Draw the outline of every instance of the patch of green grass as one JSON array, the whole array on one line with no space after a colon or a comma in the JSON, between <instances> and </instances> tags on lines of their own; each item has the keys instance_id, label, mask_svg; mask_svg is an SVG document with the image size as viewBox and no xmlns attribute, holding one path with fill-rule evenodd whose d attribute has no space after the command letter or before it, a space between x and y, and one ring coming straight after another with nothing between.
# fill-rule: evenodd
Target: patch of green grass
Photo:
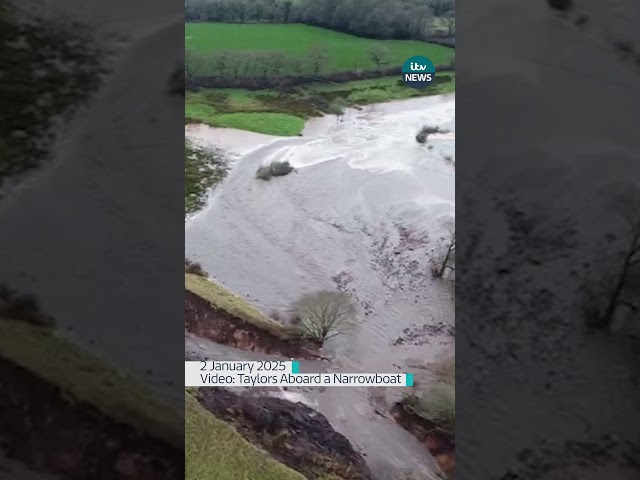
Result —
<instances>
[{"instance_id":1,"label":"patch of green grass","mask_svg":"<svg viewBox=\"0 0 640 480\"><path fill-rule=\"evenodd\" d=\"M434 64L448 64L454 49L439 45L410 40L379 40L358 37L326 29L300 24L235 24L213 23L187 23L185 30L185 48L208 54L217 51L249 51L262 52L275 51L282 52L301 60L305 60L312 45L321 45L327 52L328 58L320 73L324 74L362 69L376 68L368 53L373 44L382 46L389 50L387 65L400 65L411 56L424 55L431 59Z\"/></svg>"},{"instance_id":2,"label":"patch of green grass","mask_svg":"<svg viewBox=\"0 0 640 480\"><path fill-rule=\"evenodd\" d=\"M214 282L210 280L197 275L185 273L185 289L190 292L209 302L219 309L234 317L241 319L280 338L289 339L298 336L298 330L293 327L283 325L268 317L240 297Z\"/></svg>"},{"instance_id":3,"label":"patch of green grass","mask_svg":"<svg viewBox=\"0 0 640 480\"><path fill-rule=\"evenodd\" d=\"M247 113L237 113L221 114L216 116L213 122L214 126L238 129L281 136L294 136L301 132L304 128L305 120L290 114L267 112L251 112Z\"/></svg>"},{"instance_id":4,"label":"patch of green grass","mask_svg":"<svg viewBox=\"0 0 640 480\"><path fill-rule=\"evenodd\" d=\"M0 323L0 356L25 369L53 385L58 386L70 401L86 402L117 422L131 426L156 438L162 439L179 448L184 445L184 419L181 412L161 402L138 381L90 354L71 342L56 335L51 329L34 326L18 321L1 318Z\"/></svg>"},{"instance_id":5,"label":"patch of green grass","mask_svg":"<svg viewBox=\"0 0 640 480\"><path fill-rule=\"evenodd\" d=\"M424 90L413 89L405 86L399 77L387 77L347 82L338 84L328 83L312 83L286 93L269 90L254 91L239 89L212 89L186 93L186 117L188 122L195 121L218 127L237 128L265 134L285 136L295 136L302 132L306 120L311 117L320 115L331 110L332 106L361 105L431 95L451 93L455 92L455 72L443 72L438 74L434 83Z\"/></svg>"},{"instance_id":6,"label":"patch of green grass","mask_svg":"<svg viewBox=\"0 0 640 480\"><path fill-rule=\"evenodd\" d=\"M218 112L212 105L201 102L202 101L196 102L194 101L185 103L185 117L188 122L193 123L203 123L211 125L215 125L215 119Z\"/></svg>"},{"instance_id":7,"label":"patch of green grass","mask_svg":"<svg viewBox=\"0 0 640 480\"><path fill-rule=\"evenodd\" d=\"M345 99L349 105L360 105L385 102L410 98L451 93L455 92L455 72L443 72L437 74L435 81L427 89L415 89L405 86L399 77L387 77L347 82L339 84L315 83L304 86L301 90L310 94L321 94L331 98L340 97Z\"/></svg>"},{"instance_id":8,"label":"patch of green grass","mask_svg":"<svg viewBox=\"0 0 640 480\"><path fill-rule=\"evenodd\" d=\"M247 90L230 89L222 90L209 90L197 92L188 92L185 101L185 117L187 122L202 123L216 127L241 129L266 134L282 136L294 136L301 132L304 127L305 117L300 117L298 110L291 114L285 107L277 105L277 96L269 93L269 91L252 92Z\"/></svg>"},{"instance_id":9,"label":"patch of green grass","mask_svg":"<svg viewBox=\"0 0 640 480\"><path fill-rule=\"evenodd\" d=\"M192 393L186 392L185 397L185 469L185 479L190 480L305 480L302 475L272 458L268 453L249 443L229 424L220 420L202 407Z\"/></svg>"}]
</instances>

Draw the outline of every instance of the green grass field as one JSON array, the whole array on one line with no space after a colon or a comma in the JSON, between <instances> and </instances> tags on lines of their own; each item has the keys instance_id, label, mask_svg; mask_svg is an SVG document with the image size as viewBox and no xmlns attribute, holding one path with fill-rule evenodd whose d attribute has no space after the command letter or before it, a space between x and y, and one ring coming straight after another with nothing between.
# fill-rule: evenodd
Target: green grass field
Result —
<instances>
[{"instance_id":1,"label":"green grass field","mask_svg":"<svg viewBox=\"0 0 640 480\"><path fill-rule=\"evenodd\" d=\"M400 65L408 58L415 55L424 55L431 59L434 64L449 64L454 51L450 48L418 41L402 40L380 40L363 38L316 27L298 24L234 24L212 23L188 23L185 28L185 48L204 53L210 53L222 50L229 51L235 50L260 52L279 51L303 60L307 57L309 49L314 44L321 45L327 50L328 56L326 67L321 70L323 74L360 69L373 69L375 65L368 56L369 47L380 44L389 50L387 66Z\"/></svg>"},{"instance_id":2,"label":"green grass field","mask_svg":"<svg viewBox=\"0 0 640 480\"><path fill-rule=\"evenodd\" d=\"M312 104L310 98L320 96L328 102L338 102L353 106L411 98L428 95L451 93L455 92L455 73L445 72L437 75L438 81L425 90L412 89L398 83L400 77L387 77L334 84L320 83L312 83L299 88L293 93L284 93L273 90L252 91L240 89L212 89L195 92L187 92L185 103L185 116L188 122L204 123L216 127L236 128L261 133L282 136L295 136L303 130L306 119L324 113Z\"/></svg>"},{"instance_id":3,"label":"green grass field","mask_svg":"<svg viewBox=\"0 0 640 480\"><path fill-rule=\"evenodd\" d=\"M305 480L302 475L273 459L268 453L249 443L236 431L234 427L220 420L204 409L193 396L196 392L185 392L185 480Z\"/></svg>"}]
</instances>

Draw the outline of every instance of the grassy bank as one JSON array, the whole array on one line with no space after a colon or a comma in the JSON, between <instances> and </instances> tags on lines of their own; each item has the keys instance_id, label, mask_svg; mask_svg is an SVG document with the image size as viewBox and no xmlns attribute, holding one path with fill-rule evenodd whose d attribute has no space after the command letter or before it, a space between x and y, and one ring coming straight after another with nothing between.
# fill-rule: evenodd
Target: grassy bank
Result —
<instances>
[{"instance_id":1,"label":"grassy bank","mask_svg":"<svg viewBox=\"0 0 640 480\"><path fill-rule=\"evenodd\" d=\"M198 393L185 393L185 464L186 468L185 475L186 480L226 480L249 479L276 480L304 480L303 476L272 458L269 454L246 441L231 425L218 419L202 407L193 395Z\"/></svg>"},{"instance_id":2,"label":"grassy bank","mask_svg":"<svg viewBox=\"0 0 640 480\"><path fill-rule=\"evenodd\" d=\"M388 52L383 60L386 65L402 65L405 60L415 55L424 55L431 59L434 64L448 64L453 52L450 48L424 42L409 40L380 40L358 37L331 30L300 24L260 24L190 23L185 26L185 49L207 54L223 51L270 52L280 52L294 59L299 59L303 65L283 65L282 73L295 73L301 69L309 68L308 73L314 73L315 68L304 65L309 63L310 49L321 44L325 58L318 72L324 74L361 69L371 69L376 67L369 53L373 46L384 47ZM220 74L219 67L212 63L204 62L199 74Z\"/></svg>"},{"instance_id":3,"label":"grassy bank","mask_svg":"<svg viewBox=\"0 0 640 480\"><path fill-rule=\"evenodd\" d=\"M214 282L198 275L185 273L185 289L190 292L207 301L219 309L231 315L270 333L276 337L285 339L295 337L298 335L297 329L281 324L263 314L257 309L237 295Z\"/></svg>"},{"instance_id":4,"label":"grassy bank","mask_svg":"<svg viewBox=\"0 0 640 480\"><path fill-rule=\"evenodd\" d=\"M166 405L134 379L97 358L70 342L58 336L50 329L32 325L19 321L0 318L0 357L10 361L60 389L71 402L85 402L116 422L135 427L139 431L168 442L178 448L183 448L183 418L180 412Z\"/></svg>"},{"instance_id":5,"label":"grassy bank","mask_svg":"<svg viewBox=\"0 0 640 480\"><path fill-rule=\"evenodd\" d=\"M437 75L436 81L427 89L419 90L406 87L398 77L388 77L335 84L323 83L309 84L286 93L273 90L212 89L186 93L185 116L187 122L202 123L217 127L234 128L267 134L283 136L295 136L301 132L307 119L327 112L336 113L343 106L353 106L455 92L455 72L444 72Z\"/></svg>"},{"instance_id":6,"label":"grassy bank","mask_svg":"<svg viewBox=\"0 0 640 480\"><path fill-rule=\"evenodd\" d=\"M228 170L226 161L221 152L201 148L188 142L185 142L185 214L193 213L203 206L206 200L206 196L209 189L221 181L226 175Z\"/></svg>"}]
</instances>

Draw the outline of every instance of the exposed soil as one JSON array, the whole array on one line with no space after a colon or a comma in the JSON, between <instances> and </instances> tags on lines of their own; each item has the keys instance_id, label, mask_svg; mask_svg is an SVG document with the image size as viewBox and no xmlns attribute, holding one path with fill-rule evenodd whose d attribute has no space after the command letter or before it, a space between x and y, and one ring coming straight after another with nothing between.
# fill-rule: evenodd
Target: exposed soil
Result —
<instances>
[{"instance_id":1,"label":"exposed soil","mask_svg":"<svg viewBox=\"0 0 640 480\"><path fill-rule=\"evenodd\" d=\"M199 400L203 407L219 418L233 424L248 441L267 450L273 457L312 480L327 478L333 475L346 480L371 480L372 476L362 456L354 450L348 439L335 431L325 417L320 413L301 403L293 403L280 398L237 394L222 388L212 387L199 389Z\"/></svg>"},{"instance_id":2,"label":"exposed soil","mask_svg":"<svg viewBox=\"0 0 640 480\"><path fill-rule=\"evenodd\" d=\"M278 355L290 358L315 359L322 358L318 352L320 346L310 341L295 339L282 339L241 319L233 316L217 308L207 301L189 291L185 291L185 326L188 331L196 335L225 345L244 350L261 352L271 355Z\"/></svg>"},{"instance_id":3,"label":"exposed soil","mask_svg":"<svg viewBox=\"0 0 640 480\"><path fill-rule=\"evenodd\" d=\"M1 447L8 458L22 462L34 469L60 475L71 479L156 480L184 478L184 451L138 431L129 426L118 424L87 403L71 402L61 390L11 362L0 358L0 430L2 434Z\"/></svg>"},{"instance_id":4,"label":"exposed soil","mask_svg":"<svg viewBox=\"0 0 640 480\"><path fill-rule=\"evenodd\" d=\"M425 419L406 410L400 402L391 409L391 414L397 423L414 435L418 440L424 444L435 459L442 471L446 474L448 478L453 479L455 475L455 437L446 432L438 430L437 428Z\"/></svg>"}]
</instances>

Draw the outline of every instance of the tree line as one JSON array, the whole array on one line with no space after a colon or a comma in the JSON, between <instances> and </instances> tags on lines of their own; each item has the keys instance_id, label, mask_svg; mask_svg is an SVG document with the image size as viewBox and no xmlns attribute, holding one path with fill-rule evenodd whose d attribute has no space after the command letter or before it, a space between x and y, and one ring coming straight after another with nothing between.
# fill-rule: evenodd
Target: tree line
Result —
<instances>
[{"instance_id":1,"label":"tree line","mask_svg":"<svg viewBox=\"0 0 640 480\"><path fill-rule=\"evenodd\" d=\"M363 62L367 62L368 67L339 72L329 72L329 52L323 45L315 44L310 47L304 57L294 56L280 51L218 51L211 53L205 53L192 50L185 50L185 73L187 88L200 87L216 88L233 87L256 88L281 88L321 80L339 82L392 75L401 75L401 65L388 66L389 51L384 47L377 45L371 46L363 55ZM454 69L453 64L436 66L438 71L450 71Z\"/></svg>"},{"instance_id":2,"label":"tree line","mask_svg":"<svg viewBox=\"0 0 640 480\"><path fill-rule=\"evenodd\" d=\"M453 44L455 35L455 0L303 0L297 3L290 0L186 0L185 9L185 18L187 22L209 22L242 23L262 22L271 23L301 23L330 29L363 37L383 39L401 39L434 40L441 39L445 43Z\"/></svg>"}]
</instances>

